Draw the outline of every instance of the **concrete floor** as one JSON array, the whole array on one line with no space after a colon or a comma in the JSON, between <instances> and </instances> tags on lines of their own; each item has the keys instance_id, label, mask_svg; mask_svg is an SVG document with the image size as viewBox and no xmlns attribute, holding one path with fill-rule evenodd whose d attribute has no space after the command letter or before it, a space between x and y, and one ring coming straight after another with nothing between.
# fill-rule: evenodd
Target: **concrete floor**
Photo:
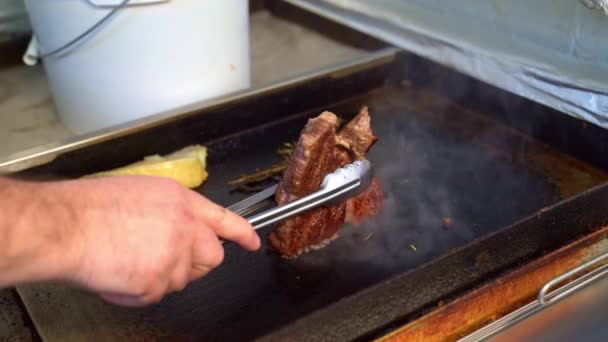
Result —
<instances>
[{"instance_id":1,"label":"concrete floor","mask_svg":"<svg viewBox=\"0 0 608 342\"><path fill-rule=\"evenodd\" d=\"M338 63L364 53L363 51L337 42L309 29L274 16L265 10L252 14L250 25L252 68L252 87L284 79L322 67ZM8 69L0 70L0 159L5 159L20 151L71 137L75 135L58 121L42 66L35 67L17 66Z\"/></svg>"}]
</instances>

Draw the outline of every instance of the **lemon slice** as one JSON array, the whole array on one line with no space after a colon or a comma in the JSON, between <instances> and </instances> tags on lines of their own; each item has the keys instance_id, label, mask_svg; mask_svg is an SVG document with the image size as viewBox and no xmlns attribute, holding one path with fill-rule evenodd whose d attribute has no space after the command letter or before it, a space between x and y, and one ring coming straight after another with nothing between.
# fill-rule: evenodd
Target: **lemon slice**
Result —
<instances>
[{"instance_id":1,"label":"lemon slice","mask_svg":"<svg viewBox=\"0 0 608 342\"><path fill-rule=\"evenodd\" d=\"M142 175L164 177L174 179L182 185L189 188L195 188L201 185L207 178L206 163L207 151L206 147L198 145L193 145L164 156L156 155L147 156L141 161L126 166L111 170L93 174L87 177L117 176L120 175Z\"/></svg>"}]
</instances>

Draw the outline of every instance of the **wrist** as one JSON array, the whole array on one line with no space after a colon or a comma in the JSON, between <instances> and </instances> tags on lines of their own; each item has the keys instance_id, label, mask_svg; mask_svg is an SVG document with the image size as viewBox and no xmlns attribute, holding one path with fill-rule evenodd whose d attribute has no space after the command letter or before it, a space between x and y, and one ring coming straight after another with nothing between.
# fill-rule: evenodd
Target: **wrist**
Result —
<instances>
[{"instance_id":1,"label":"wrist","mask_svg":"<svg viewBox=\"0 0 608 342\"><path fill-rule=\"evenodd\" d=\"M83 200L83 196L71 182L51 182L39 184L38 192L39 196L36 202L36 210L38 221L34 225L43 230L46 234L41 242L40 249L43 253L38 253L38 261L40 265L47 267L46 271L40 273L44 280L66 280L71 279L72 275L77 272L81 258L79 220L80 212L78 208Z\"/></svg>"},{"instance_id":2,"label":"wrist","mask_svg":"<svg viewBox=\"0 0 608 342\"><path fill-rule=\"evenodd\" d=\"M75 224L69 209L70 196L65 194L64 183L60 182L46 183L34 183L0 179L2 196L0 206L3 212L3 217L0 221L0 230L1 235L0 243L2 247L0 265L0 286L9 286L21 283L62 279L72 270L75 264L73 233L69 230L74 230Z\"/></svg>"}]
</instances>

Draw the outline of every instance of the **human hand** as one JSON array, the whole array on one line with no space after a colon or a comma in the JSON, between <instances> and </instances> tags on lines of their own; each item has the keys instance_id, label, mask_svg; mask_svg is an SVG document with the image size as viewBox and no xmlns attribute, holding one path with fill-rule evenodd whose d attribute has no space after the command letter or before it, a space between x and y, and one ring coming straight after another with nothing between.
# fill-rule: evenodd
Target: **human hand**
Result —
<instances>
[{"instance_id":1,"label":"human hand","mask_svg":"<svg viewBox=\"0 0 608 342\"><path fill-rule=\"evenodd\" d=\"M142 306L160 301L165 294L182 290L188 283L205 275L223 261L224 250L218 237L236 242L247 250L254 251L260 247L260 239L246 220L213 203L199 194L184 188L171 180L149 177L109 177L94 179L62 182L48 185L48 192L53 194L55 203L66 210L67 224L63 224L67 243L60 252L70 256L63 278L101 294L104 299L115 304L130 306Z\"/></svg>"}]
</instances>

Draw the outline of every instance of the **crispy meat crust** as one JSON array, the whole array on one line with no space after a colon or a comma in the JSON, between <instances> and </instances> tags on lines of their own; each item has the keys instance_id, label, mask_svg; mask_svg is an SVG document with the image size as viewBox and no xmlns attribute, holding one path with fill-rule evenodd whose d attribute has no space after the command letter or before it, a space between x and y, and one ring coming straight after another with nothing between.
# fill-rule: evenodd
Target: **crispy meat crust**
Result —
<instances>
[{"instance_id":1,"label":"crispy meat crust","mask_svg":"<svg viewBox=\"0 0 608 342\"><path fill-rule=\"evenodd\" d=\"M276 202L281 205L318 190L325 176L340 167L363 157L378 139L371 130L371 120L367 108L363 108L357 116L352 120L337 134L338 119L334 113L324 112L317 117L309 120L302 132L275 194ZM334 237L344 222L356 224L365 218L377 214L382 205L384 195L378 182L375 178L368 188L356 197L334 206L317 208L298 216L283 221L270 235L269 240L271 247L286 257L293 257L312 247L325 244Z\"/></svg>"}]
</instances>

